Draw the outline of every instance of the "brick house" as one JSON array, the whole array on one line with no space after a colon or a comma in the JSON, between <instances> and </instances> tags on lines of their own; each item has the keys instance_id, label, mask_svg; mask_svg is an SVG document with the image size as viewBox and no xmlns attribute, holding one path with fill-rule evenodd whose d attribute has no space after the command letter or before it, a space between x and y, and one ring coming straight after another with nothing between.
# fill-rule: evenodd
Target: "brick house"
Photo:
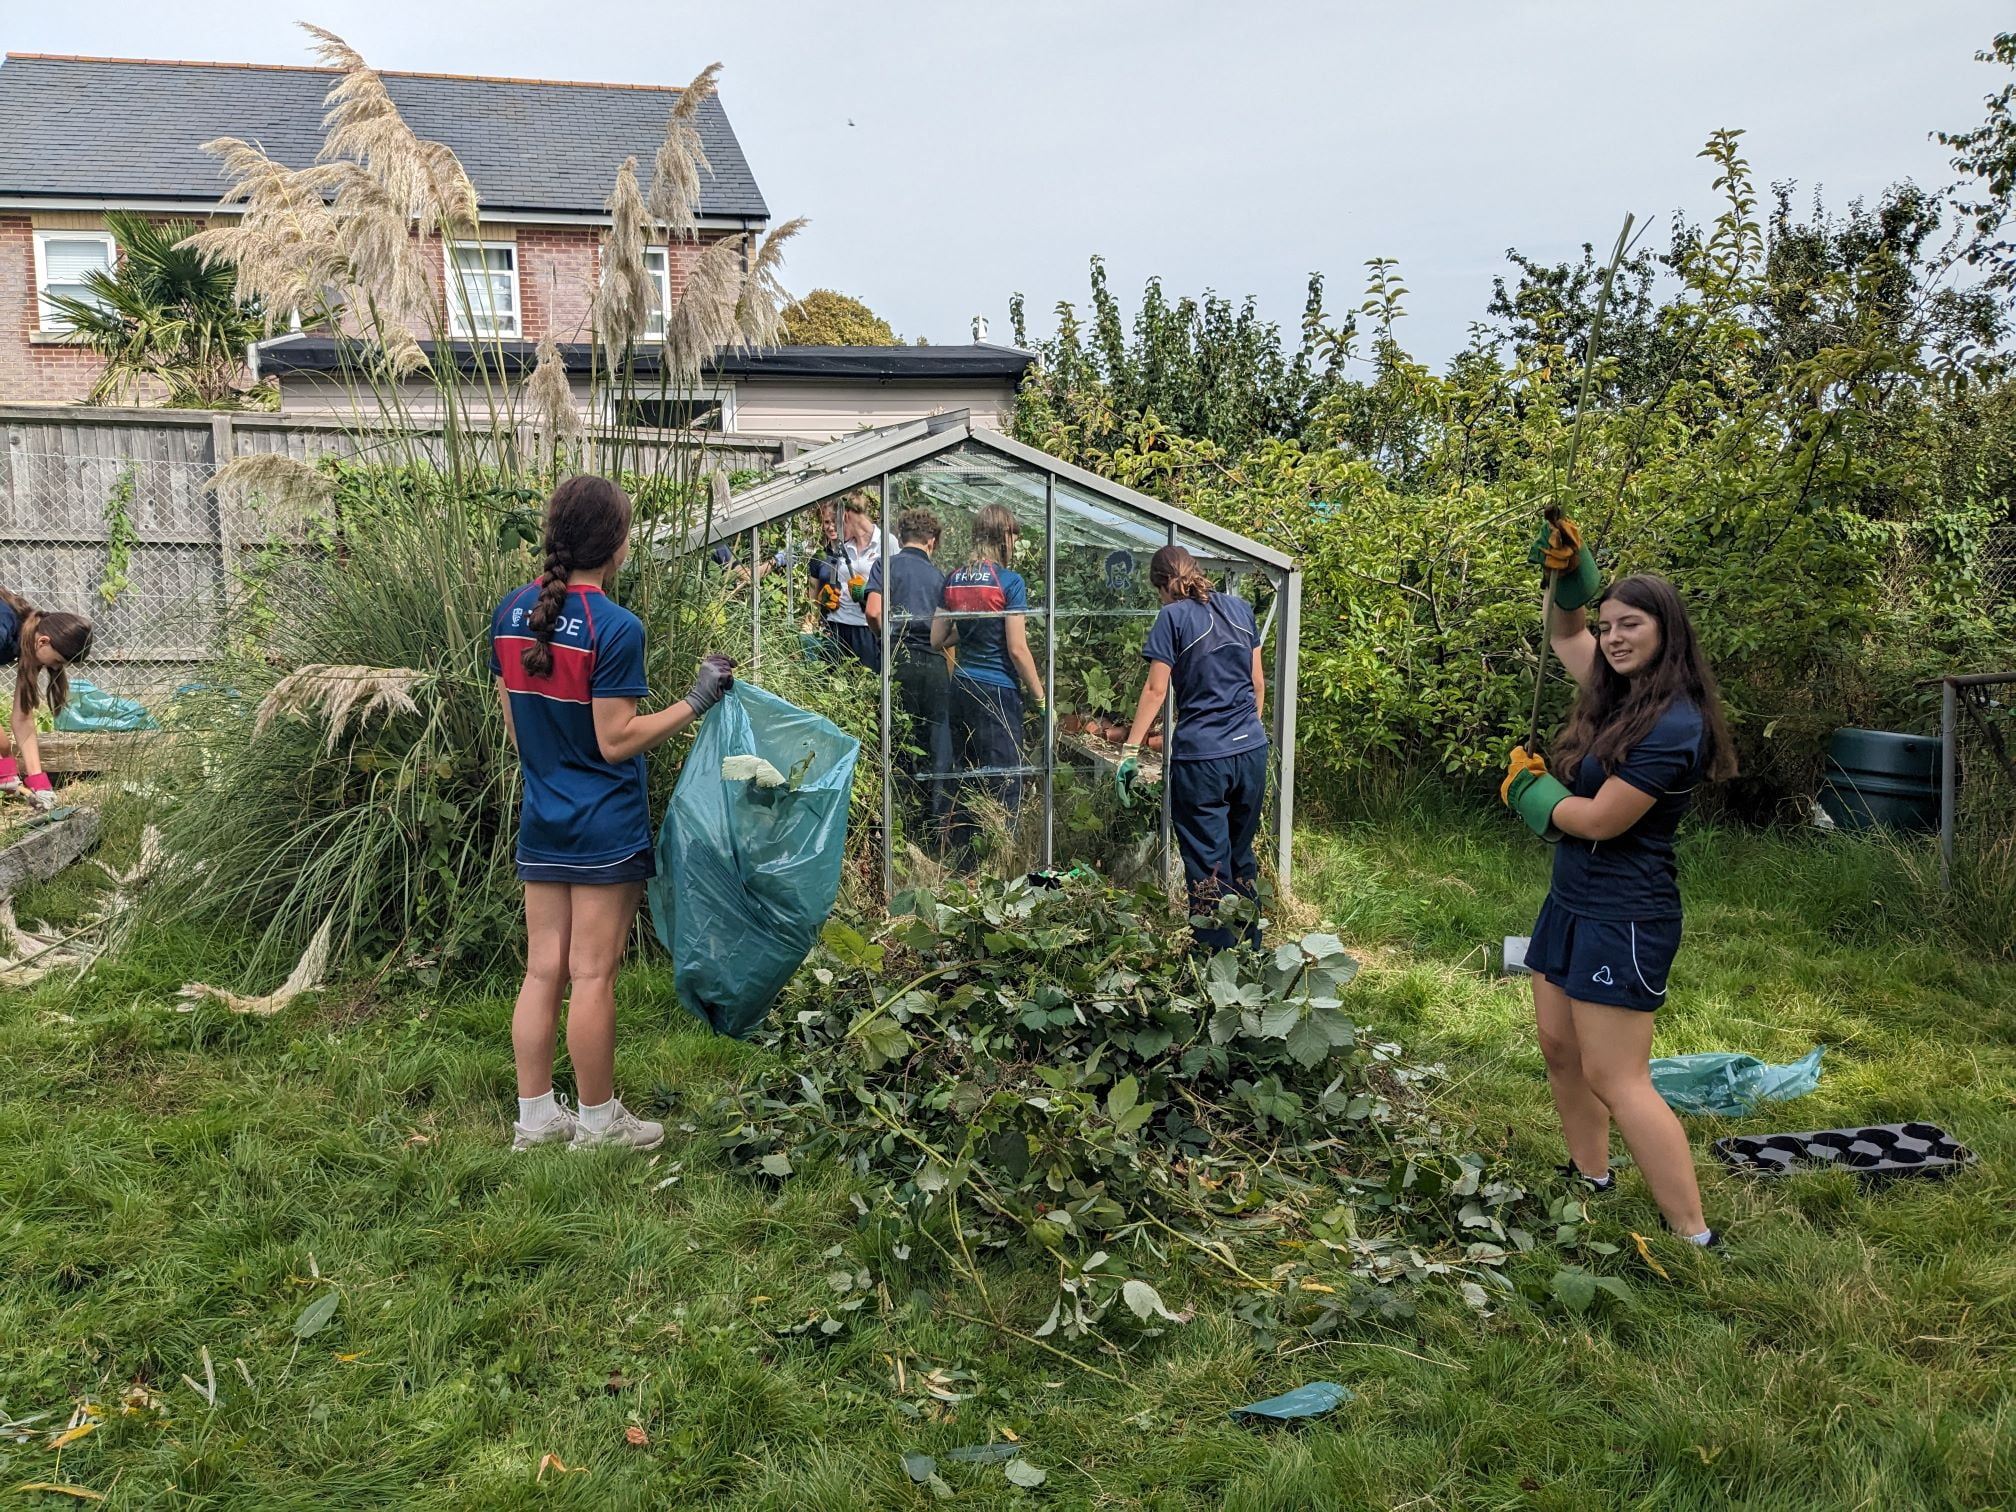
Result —
<instances>
[{"instance_id":1,"label":"brick house","mask_svg":"<svg viewBox=\"0 0 2016 1512\"><path fill-rule=\"evenodd\" d=\"M9 54L0 65L0 404L77 402L87 395L101 361L73 344L45 294L75 294L86 271L112 267L118 254L103 217L112 210L195 220L233 212L217 203L225 183L200 144L224 135L255 142L291 168L311 164L322 145L323 102L336 74L328 68ZM450 301L448 331L525 362L538 339L552 332L578 374L588 370L589 292L598 281L606 201L619 163L634 154L647 177L677 89L386 71L385 84L415 133L454 149L479 192L481 226L474 239L445 247L436 286L447 289L451 269L468 297ZM1006 427L1030 354L980 341L965 347L795 348L720 357L703 393L665 422L709 424L723 432L819 441L858 428L964 408L983 426ZM712 172L702 179L701 240L765 229L769 212L718 97L707 100L698 124ZM342 414L352 403L329 333L300 332L261 342L250 358L256 375L277 380L285 412ZM679 296L691 245L647 253L664 303ZM430 402L424 386L414 385L414 406Z\"/></svg>"},{"instance_id":2,"label":"brick house","mask_svg":"<svg viewBox=\"0 0 2016 1512\"><path fill-rule=\"evenodd\" d=\"M99 360L67 343L65 328L42 296L74 293L87 270L111 267L117 252L104 225L105 211L126 210L168 218L214 217L225 183L200 144L224 135L253 141L289 167L310 165L322 145L323 100L336 75L326 68L8 54L0 66L0 403L77 401L88 392ZM597 279L605 202L622 158L635 154L648 174L676 88L385 72L386 85L413 130L456 151L480 196L480 239L444 248L443 284L452 266L473 298L450 303L452 334L534 342L549 331L565 341L588 335L587 295ZM700 133L713 171L702 181L701 238L765 229L769 213L720 101L713 97L700 111ZM650 262L667 299L678 294L686 253L656 248Z\"/></svg>"}]
</instances>

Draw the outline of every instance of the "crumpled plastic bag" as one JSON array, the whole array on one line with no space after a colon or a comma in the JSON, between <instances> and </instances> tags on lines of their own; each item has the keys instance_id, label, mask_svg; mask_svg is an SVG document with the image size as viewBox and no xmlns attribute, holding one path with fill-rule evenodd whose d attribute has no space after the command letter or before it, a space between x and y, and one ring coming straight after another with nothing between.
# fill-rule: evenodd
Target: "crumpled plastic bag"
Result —
<instances>
[{"instance_id":1,"label":"crumpled plastic bag","mask_svg":"<svg viewBox=\"0 0 2016 1512\"><path fill-rule=\"evenodd\" d=\"M1807 1056L1789 1064L1770 1064L1746 1053L1708 1052L1652 1059L1651 1076L1655 1088L1675 1112L1700 1115L1741 1116L1752 1113L1760 1102L1793 1099L1815 1090L1819 1079L1825 1046L1816 1046Z\"/></svg>"},{"instance_id":2,"label":"crumpled plastic bag","mask_svg":"<svg viewBox=\"0 0 2016 1512\"><path fill-rule=\"evenodd\" d=\"M68 697L64 708L54 717L54 729L74 733L112 731L119 732L159 729L158 723L138 701L108 694L89 681L73 677L69 683Z\"/></svg>"},{"instance_id":3,"label":"crumpled plastic bag","mask_svg":"<svg viewBox=\"0 0 2016 1512\"><path fill-rule=\"evenodd\" d=\"M776 998L809 953L837 899L858 742L827 720L739 680L703 719L667 808L657 843L658 875L647 885L654 930L673 958L676 992L683 1006L724 1035L744 1039L760 1028ZM734 758L758 757L786 779L765 787L752 778L759 764Z\"/></svg>"}]
</instances>

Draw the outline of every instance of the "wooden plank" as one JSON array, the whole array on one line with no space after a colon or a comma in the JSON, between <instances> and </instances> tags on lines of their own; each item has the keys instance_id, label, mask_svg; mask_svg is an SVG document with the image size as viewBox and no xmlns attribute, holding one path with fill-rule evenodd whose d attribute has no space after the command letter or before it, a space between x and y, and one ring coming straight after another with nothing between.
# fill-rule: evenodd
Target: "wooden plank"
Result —
<instances>
[{"instance_id":1,"label":"wooden plank","mask_svg":"<svg viewBox=\"0 0 2016 1512\"><path fill-rule=\"evenodd\" d=\"M20 836L0 850L0 896L9 895L27 881L46 881L81 857L98 840L99 818L95 810L83 808L56 811L44 821L31 820L19 826Z\"/></svg>"}]
</instances>

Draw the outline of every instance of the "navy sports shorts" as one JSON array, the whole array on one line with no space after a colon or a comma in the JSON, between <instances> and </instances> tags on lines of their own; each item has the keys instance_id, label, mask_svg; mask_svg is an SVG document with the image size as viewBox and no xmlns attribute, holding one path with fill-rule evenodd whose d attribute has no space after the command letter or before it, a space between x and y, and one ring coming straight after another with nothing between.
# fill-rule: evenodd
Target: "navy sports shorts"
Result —
<instances>
[{"instance_id":1,"label":"navy sports shorts","mask_svg":"<svg viewBox=\"0 0 2016 1512\"><path fill-rule=\"evenodd\" d=\"M648 880L655 875L655 854L652 848L646 847L621 860L596 866L584 866L517 861L516 870L519 881L530 883L559 883L571 885L614 885Z\"/></svg>"},{"instance_id":2,"label":"navy sports shorts","mask_svg":"<svg viewBox=\"0 0 2016 1512\"><path fill-rule=\"evenodd\" d=\"M1559 905L1550 894L1536 919L1525 957L1525 966L1558 987L1572 999L1649 1012L1657 1010L1665 1000L1670 968L1681 939L1682 921L1677 918L1637 922L1601 920L1578 915Z\"/></svg>"}]
</instances>

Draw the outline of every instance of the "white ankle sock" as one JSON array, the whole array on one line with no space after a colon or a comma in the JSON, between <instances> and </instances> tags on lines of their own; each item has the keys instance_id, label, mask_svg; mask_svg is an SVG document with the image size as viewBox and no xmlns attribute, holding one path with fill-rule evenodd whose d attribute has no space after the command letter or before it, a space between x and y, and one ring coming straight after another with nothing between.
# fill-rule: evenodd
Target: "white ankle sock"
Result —
<instances>
[{"instance_id":1,"label":"white ankle sock","mask_svg":"<svg viewBox=\"0 0 2016 1512\"><path fill-rule=\"evenodd\" d=\"M590 1132L599 1134L608 1130L612 1126L619 1104L613 1096L609 1101L599 1105L581 1105L578 1110L578 1117L581 1125Z\"/></svg>"},{"instance_id":2,"label":"white ankle sock","mask_svg":"<svg viewBox=\"0 0 2016 1512\"><path fill-rule=\"evenodd\" d=\"M558 1116L559 1110L553 1091L550 1087L545 1093L533 1098L519 1097L518 1102L518 1123L523 1127L529 1129L542 1126Z\"/></svg>"},{"instance_id":3,"label":"white ankle sock","mask_svg":"<svg viewBox=\"0 0 2016 1512\"><path fill-rule=\"evenodd\" d=\"M1687 1236L1688 1242L1699 1247L1708 1247L1715 1232L1711 1229L1707 1229L1695 1235Z\"/></svg>"}]
</instances>

